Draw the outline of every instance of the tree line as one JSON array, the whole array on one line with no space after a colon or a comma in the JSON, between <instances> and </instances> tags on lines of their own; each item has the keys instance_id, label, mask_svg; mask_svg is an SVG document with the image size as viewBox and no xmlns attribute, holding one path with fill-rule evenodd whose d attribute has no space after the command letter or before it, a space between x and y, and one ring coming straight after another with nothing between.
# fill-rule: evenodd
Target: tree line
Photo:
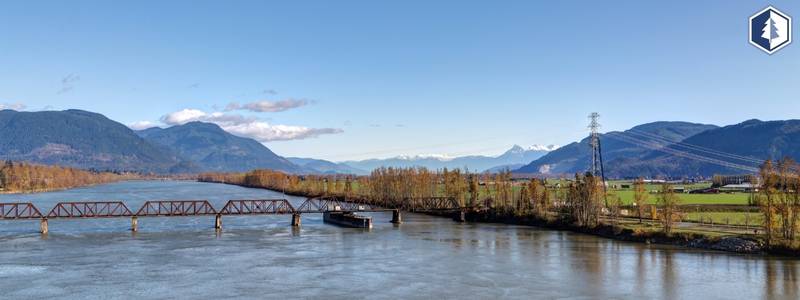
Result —
<instances>
[{"instance_id":1,"label":"tree line","mask_svg":"<svg viewBox=\"0 0 800 300\"><path fill-rule=\"evenodd\" d=\"M764 217L764 234L767 245L778 243L793 245L795 240L800 218L800 165L791 158L787 157L776 161L768 160L761 165L759 172L760 184L758 193L754 195Z\"/></svg>"},{"instance_id":2,"label":"tree line","mask_svg":"<svg viewBox=\"0 0 800 300\"><path fill-rule=\"evenodd\" d=\"M108 172L90 171L67 167L42 165L20 162L4 161L0 167L0 191L7 192L25 192L58 189L112 182L130 178L130 175L120 174Z\"/></svg>"},{"instance_id":3,"label":"tree line","mask_svg":"<svg viewBox=\"0 0 800 300\"><path fill-rule=\"evenodd\" d=\"M599 225L602 218L620 216L621 199L612 193L607 193L602 180L591 174L576 174L573 179L554 182L536 178L516 181L508 171L493 174L487 173L472 173L459 169L445 169L433 171L423 167L405 168L382 167L374 170L367 176L337 175L296 175L268 170L256 170L245 173L204 173L199 175L199 181L230 183L244 186L266 188L290 194L308 196L335 196L358 202L378 205L384 207L413 208L423 199L429 197L448 197L459 203L464 209L502 216L554 219L583 227L593 227ZM660 215L652 207L650 217L661 221L665 232L670 233L674 222L680 219L679 205L680 200L669 185L664 185L657 201ZM647 193L644 188L644 183L641 179L636 181L635 200L638 215L641 220L646 212Z\"/></svg>"}]
</instances>

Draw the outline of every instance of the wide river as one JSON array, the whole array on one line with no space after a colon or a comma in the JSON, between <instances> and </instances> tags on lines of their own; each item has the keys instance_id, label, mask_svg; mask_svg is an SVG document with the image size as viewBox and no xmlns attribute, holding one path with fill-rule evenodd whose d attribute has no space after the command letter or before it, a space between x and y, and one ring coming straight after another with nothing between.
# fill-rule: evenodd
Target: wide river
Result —
<instances>
[{"instance_id":1,"label":"wide river","mask_svg":"<svg viewBox=\"0 0 800 300\"><path fill-rule=\"evenodd\" d=\"M458 224L447 218L405 213L403 225L390 224L391 213L375 213L373 230L342 228L324 224L318 214L304 214L300 229L290 227L290 216L263 216L223 217L223 231L213 229L213 217L139 218L139 233L129 232L130 219L49 220L50 233L44 237L38 233L38 221L0 221L0 299L70 298L81 299L133 298L184 299L209 298L309 298L332 299L400 298L451 299L531 298L606 299L798 299L800 266L795 259L741 255L718 252L623 242L574 233L519 226L491 224ZM123 200L134 211L146 200L169 199L207 199L219 210L227 199L289 198L296 206L305 199L285 196L277 192L219 184L169 181L132 181L56 192L18 195L0 195L0 202L32 202L45 213L59 201Z\"/></svg>"}]
</instances>

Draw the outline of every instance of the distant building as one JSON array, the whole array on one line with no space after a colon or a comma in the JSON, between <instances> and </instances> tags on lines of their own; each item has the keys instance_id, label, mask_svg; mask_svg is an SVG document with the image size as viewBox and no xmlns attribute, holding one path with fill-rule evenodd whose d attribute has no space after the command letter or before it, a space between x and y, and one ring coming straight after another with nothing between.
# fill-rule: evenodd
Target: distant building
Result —
<instances>
[{"instance_id":1,"label":"distant building","mask_svg":"<svg viewBox=\"0 0 800 300\"><path fill-rule=\"evenodd\" d=\"M717 194L720 192L719 189L715 188L706 188L702 189L698 189L689 191L690 194Z\"/></svg>"},{"instance_id":2,"label":"distant building","mask_svg":"<svg viewBox=\"0 0 800 300\"><path fill-rule=\"evenodd\" d=\"M720 191L725 192L756 192L758 191L757 187L752 184L748 182L747 183L735 184L731 184L725 185L719 188Z\"/></svg>"},{"instance_id":3,"label":"distant building","mask_svg":"<svg viewBox=\"0 0 800 300\"><path fill-rule=\"evenodd\" d=\"M720 187L728 185L737 185L747 183L753 183L757 184L758 182L757 177L751 174L747 174L743 175L714 175L712 179L712 186L716 187Z\"/></svg>"},{"instance_id":4,"label":"distant building","mask_svg":"<svg viewBox=\"0 0 800 300\"><path fill-rule=\"evenodd\" d=\"M660 179L643 179L645 180L641 180L645 183L661 184L666 183L666 180Z\"/></svg>"}]
</instances>

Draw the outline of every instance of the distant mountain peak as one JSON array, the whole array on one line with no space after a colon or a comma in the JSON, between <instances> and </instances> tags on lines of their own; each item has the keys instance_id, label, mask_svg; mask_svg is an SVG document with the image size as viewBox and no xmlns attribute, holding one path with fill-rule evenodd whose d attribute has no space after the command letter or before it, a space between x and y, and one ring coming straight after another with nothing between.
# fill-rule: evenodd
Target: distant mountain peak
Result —
<instances>
[{"instance_id":1,"label":"distant mountain peak","mask_svg":"<svg viewBox=\"0 0 800 300\"><path fill-rule=\"evenodd\" d=\"M508 150L507 153L521 153L525 151L526 149L521 146L517 144L514 144L511 149Z\"/></svg>"},{"instance_id":2,"label":"distant mountain peak","mask_svg":"<svg viewBox=\"0 0 800 300\"><path fill-rule=\"evenodd\" d=\"M549 152L559 148L555 145L541 145L535 144L531 146L525 148L515 143L510 149L506 151L503 155L514 154L520 154L524 153L528 151L545 152Z\"/></svg>"},{"instance_id":3,"label":"distant mountain peak","mask_svg":"<svg viewBox=\"0 0 800 300\"><path fill-rule=\"evenodd\" d=\"M466 168L472 171L483 171L488 170L493 171L507 168L514 169L529 163L556 148L558 147L554 145L541 146L543 145L534 145L529 147L525 147L515 144L510 149L499 155L491 155L493 156L482 155L453 156L445 154L434 154L404 155L383 159L370 159L359 161L347 161L343 163L349 166L368 171L381 167L425 167L431 169L439 169L446 168L450 169L459 168Z\"/></svg>"},{"instance_id":4,"label":"distant mountain peak","mask_svg":"<svg viewBox=\"0 0 800 300\"><path fill-rule=\"evenodd\" d=\"M526 149L526 150L531 151L552 151L558 148L558 146L553 144L547 145L542 145L534 144Z\"/></svg>"},{"instance_id":5,"label":"distant mountain peak","mask_svg":"<svg viewBox=\"0 0 800 300\"><path fill-rule=\"evenodd\" d=\"M455 157L445 154L420 154L418 155L404 155L396 156L395 159L413 161L413 160L428 159L432 159L440 161L449 161L455 158Z\"/></svg>"},{"instance_id":6,"label":"distant mountain peak","mask_svg":"<svg viewBox=\"0 0 800 300\"><path fill-rule=\"evenodd\" d=\"M189 122L184 124L161 129L148 129L136 132L150 142L167 148L175 152L181 157L196 163L201 169L211 171L248 171L252 169L263 168L272 169L289 172L300 172L300 167L277 155L262 144L252 139L236 136L229 133L216 124L203 122Z\"/></svg>"}]
</instances>

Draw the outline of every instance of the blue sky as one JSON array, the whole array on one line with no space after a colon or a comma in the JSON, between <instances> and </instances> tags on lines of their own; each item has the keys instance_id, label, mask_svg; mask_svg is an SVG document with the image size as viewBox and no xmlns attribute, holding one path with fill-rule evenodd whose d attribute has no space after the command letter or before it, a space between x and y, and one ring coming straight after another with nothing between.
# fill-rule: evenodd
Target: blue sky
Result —
<instances>
[{"instance_id":1,"label":"blue sky","mask_svg":"<svg viewBox=\"0 0 800 300\"><path fill-rule=\"evenodd\" d=\"M0 104L32 110L77 108L98 112L127 125L146 120L162 126L191 119L221 122L232 132L258 138L279 155L344 160L422 154L498 154L514 144L565 144L585 136L588 113L600 111L604 131L622 130L638 124L660 120L678 120L727 125L753 118L768 120L797 118L800 66L800 45L790 45L770 57L747 43L747 18L770 3L790 15L800 15L800 3L793 1L613 1L185 1L94 2L90 1L24 1L0 4Z\"/></svg>"}]
</instances>

